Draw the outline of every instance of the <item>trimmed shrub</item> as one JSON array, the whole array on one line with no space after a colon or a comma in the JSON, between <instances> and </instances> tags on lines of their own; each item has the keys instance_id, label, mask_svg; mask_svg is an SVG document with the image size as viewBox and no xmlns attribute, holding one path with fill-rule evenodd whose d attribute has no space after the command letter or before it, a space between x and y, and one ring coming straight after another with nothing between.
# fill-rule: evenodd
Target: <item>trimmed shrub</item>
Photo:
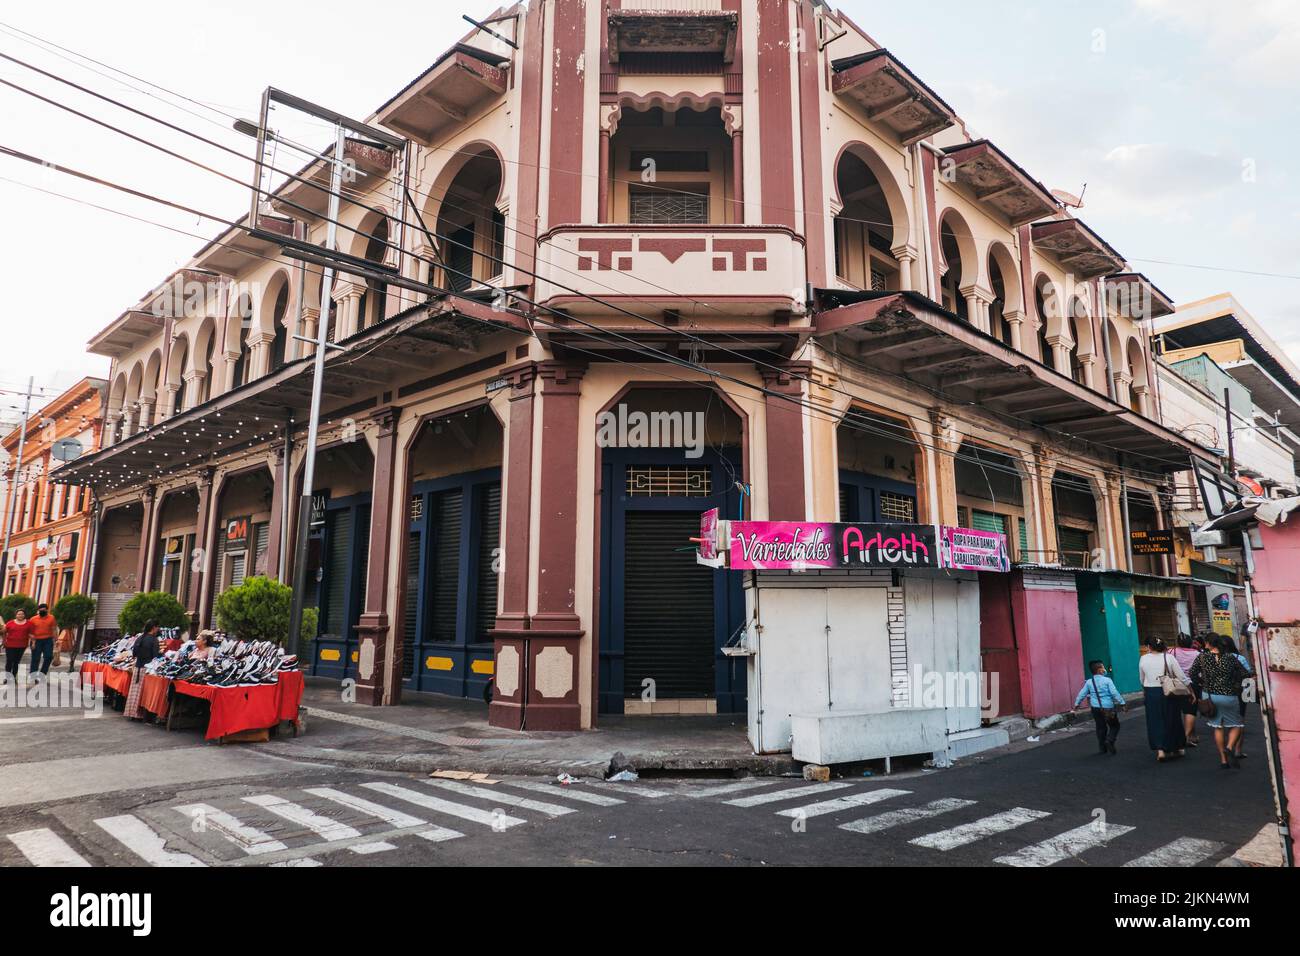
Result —
<instances>
[{"instance_id":1,"label":"trimmed shrub","mask_svg":"<svg viewBox=\"0 0 1300 956\"><path fill-rule=\"evenodd\" d=\"M89 596L78 593L72 593L64 596L57 601L52 612L60 628L67 628L77 631L91 621L94 615L96 604L95 600Z\"/></svg>"},{"instance_id":2,"label":"trimmed shrub","mask_svg":"<svg viewBox=\"0 0 1300 956\"><path fill-rule=\"evenodd\" d=\"M270 640L284 645L288 636L293 590L289 587L267 577L247 577L239 587L229 588L217 598L215 606L216 621L219 628L238 638L246 640ZM317 608L304 608L300 637L300 641L309 641L315 637L317 625Z\"/></svg>"},{"instance_id":3,"label":"trimmed shrub","mask_svg":"<svg viewBox=\"0 0 1300 956\"><path fill-rule=\"evenodd\" d=\"M156 621L161 628L185 628L189 626L190 620L186 610L176 598L167 592L155 591L138 593L124 605L118 619L119 630L124 635L131 635L140 633L149 621Z\"/></svg>"},{"instance_id":4,"label":"trimmed shrub","mask_svg":"<svg viewBox=\"0 0 1300 956\"><path fill-rule=\"evenodd\" d=\"M30 618L36 614L37 602L25 594L15 593L0 599L0 618L7 622L13 619L17 610L21 609L25 611L27 617Z\"/></svg>"}]
</instances>

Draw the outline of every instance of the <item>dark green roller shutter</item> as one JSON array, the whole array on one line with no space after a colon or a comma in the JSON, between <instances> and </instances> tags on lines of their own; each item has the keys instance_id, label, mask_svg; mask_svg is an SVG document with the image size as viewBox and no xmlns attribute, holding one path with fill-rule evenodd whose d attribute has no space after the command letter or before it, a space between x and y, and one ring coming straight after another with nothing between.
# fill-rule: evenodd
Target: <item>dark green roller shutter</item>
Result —
<instances>
[{"instance_id":1,"label":"dark green roller shutter","mask_svg":"<svg viewBox=\"0 0 1300 956\"><path fill-rule=\"evenodd\" d=\"M1006 516L989 512L974 510L971 514L971 528L977 530L1007 534Z\"/></svg>"},{"instance_id":2,"label":"dark green roller shutter","mask_svg":"<svg viewBox=\"0 0 1300 956\"><path fill-rule=\"evenodd\" d=\"M477 583L475 632L472 638L474 642L490 642L489 631L495 627L497 604L498 577L493 568L494 550L499 547L501 506L501 489L499 484L483 485L479 490L479 505L478 512L479 544L477 560Z\"/></svg>"},{"instance_id":3,"label":"dark green roller shutter","mask_svg":"<svg viewBox=\"0 0 1300 956\"><path fill-rule=\"evenodd\" d=\"M1061 564L1078 567L1087 566L1090 549L1088 532L1078 529L1058 526L1057 533L1058 542L1059 560Z\"/></svg>"},{"instance_id":4,"label":"dark green roller shutter","mask_svg":"<svg viewBox=\"0 0 1300 956\"><path fill-rule=\"evenodd\" d=\"M623 625L624 649L624 697L641 698L644 678L653 679L657 699L714 697L714 571L698 564L688 542L692 535L698 535L699 512L655 511L627 511L626 516Z\"/></svg>"},{"instance_id":5,"label":"dark green roller shutter","mask_svg":"<svg viewBox=\"0 0 1300 956\"><path fill-rule=\"evenodd\" d=\"M1026 521L1023 517L1018 519L1018 532L1019 560L1024 561L1028 554L1028 546L1027 525Z\"/></svg>"}]
</instances>

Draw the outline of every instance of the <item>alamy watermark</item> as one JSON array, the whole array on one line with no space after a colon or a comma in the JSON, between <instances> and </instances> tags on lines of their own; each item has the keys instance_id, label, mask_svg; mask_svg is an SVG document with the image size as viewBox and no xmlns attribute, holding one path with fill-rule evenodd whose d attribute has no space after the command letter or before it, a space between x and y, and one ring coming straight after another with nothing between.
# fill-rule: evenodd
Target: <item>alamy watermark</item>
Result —
<instances>
[{"instance_id":1,"label":"alamy watermark","mask_svg":"<svg viewBox=\"0 0 1300 956\"><path fill-rule=\"evenodd\" d=\"M703 455L705 438L705 417L703 412L629 410L626 404L620 403L616 408L602 412L597 417L597 445L602 448L666 448L683 449L687 459L698 459Z\"/></svg>"}]
</instances>

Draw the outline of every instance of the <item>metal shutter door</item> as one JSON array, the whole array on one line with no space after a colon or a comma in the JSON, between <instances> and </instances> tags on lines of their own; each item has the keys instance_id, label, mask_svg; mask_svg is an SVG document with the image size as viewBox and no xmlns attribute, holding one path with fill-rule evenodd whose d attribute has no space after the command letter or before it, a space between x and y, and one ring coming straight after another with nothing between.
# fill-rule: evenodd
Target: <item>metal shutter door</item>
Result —
<instances>
[{"instance_id":1,"label":"metal shutter door","mask_svg":"<svg viewBox=\"0 0 1300 956\"><path fill-rule=\"evenodd\" d=\"M428 639L437 642L455 642L460 572L460 548L463 495L460 490L442 492L431 496L432 518L433 525L431 599Z\"/></svg>"},{"instance_id":2,"label":"metal shutter door","mask_svg":"<svg viewBox=\"0 0 1300 956\"><path fill-rule=\"evenodd\" d=\"M1058 543L1058 559L1061 564L1078 567L1085 567L1088 563L1087 557L1090 551L1089 544L1089 536L1087 532L1077 529L1065 527L1058 527L1057 531Z\"/></svg>"},{"instance_id":3,"label":"metal shutter door","mask_svg":"<svg viewBox=\"0 0 1300 956\"><path fill-rule=\"evenodd\" d=\"M403 613L403 678L409 678L414 675L417 646L423 641L418 629L418 608L420 569L421 533L417 530L408 532L406 546L405 591Z\"/></svg>"},{"instance_id":4,"label":"metal shutter door","mask_svg":"<svg viewBox=\"0 0 1300 956\"><path fill-rule=\"evenodd\" d=\"M982 511L974 510L971 515L971 528L977 530L1007 534L1006 519L1004 515Z\"/></svg>"},{"instance_id":5,"label":"metal shutter door","mask_svg":"<svg viewBox=\"0 0 1300 956\"><path fill-rule=\"evenodd\" d=\"M348 508L327 512L326 523L328 553L325 560L325 589L324 600L325 608L321 630L322 635L337 639L345 639L348 631L346 616L345 595L350 569L348 559L351 541L352 513Z\"/></svg>"},{"instance_id":6,"label":"metal shutter door","mask_svg":"<svg viewBox=\"0 0 1300 956\"><path fill-rule=\"evenodd\" d=\"M232 588L240 586L244 581L245 577L247 552L236 554L232 556L230 586Z\"/></svg>"},{"instance_id":7,"label":"metal shutter door","mask_svg":"<svg viewBox=\"0 0 1300 956\"><path fill-rule=\"evenodd\" d=\"M499 546L501 506L501 489L499 484L483 485L479 490L478 526L479 532L479 545L477 559L477 585L475 631L472 637L472 642L490 642L489 631L495 627L497 604L498 578L493 569L493 552Z\"/></svg>"},{"instance_id":8,"label":"metal shutter door","mask_svg":"<svg viewBox=\"0 0 1300 956\"><path fill-rule=\"evenodd\" d=\"M624 635L624 697L637 698L643 694L642 680L653 679L657 699L714 697L715 690L714 663L714 571L696 564L694 551L686 545L692 535L698 535L699 512L653 511L626 512L623 627Z\"/></svg>"},{"instance_id":9,"label":"metal shutter door","mask_svg":"<svg viewBox=\"0 0 1300 956\"><path fill-rule=\"evenodd\" d=\"M269 524L263 523L254 526L254 555L253 574L263 576L267 576L266 558L269 547Z\"/></svg>"}]
</instances>

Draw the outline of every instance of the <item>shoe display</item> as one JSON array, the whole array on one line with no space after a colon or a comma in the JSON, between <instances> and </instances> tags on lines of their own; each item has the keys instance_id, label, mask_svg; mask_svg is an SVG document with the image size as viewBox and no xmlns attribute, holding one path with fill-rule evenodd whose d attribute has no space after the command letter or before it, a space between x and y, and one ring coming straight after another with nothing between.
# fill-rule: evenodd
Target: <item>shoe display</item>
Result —
<instances>
[{"instance_id":1,"label":"shoe display","mask_svg":"<svg viewBox=\"0 0 1300 956\"><path fill-rule=\"evenodd\" d=\"M169 651L146 666L146 672L171 679L222 687L259 686L277 683L279 672L298 670L298 656L286 654L283 648L273 641L245 641L214 631L211 642L211 652L203 659L193 657L196 643L187 639L177 650ZM88 659L111 661L120 656L130 661L130 643L114 642L88 655Z\"/></svg>"}]
</instances>

